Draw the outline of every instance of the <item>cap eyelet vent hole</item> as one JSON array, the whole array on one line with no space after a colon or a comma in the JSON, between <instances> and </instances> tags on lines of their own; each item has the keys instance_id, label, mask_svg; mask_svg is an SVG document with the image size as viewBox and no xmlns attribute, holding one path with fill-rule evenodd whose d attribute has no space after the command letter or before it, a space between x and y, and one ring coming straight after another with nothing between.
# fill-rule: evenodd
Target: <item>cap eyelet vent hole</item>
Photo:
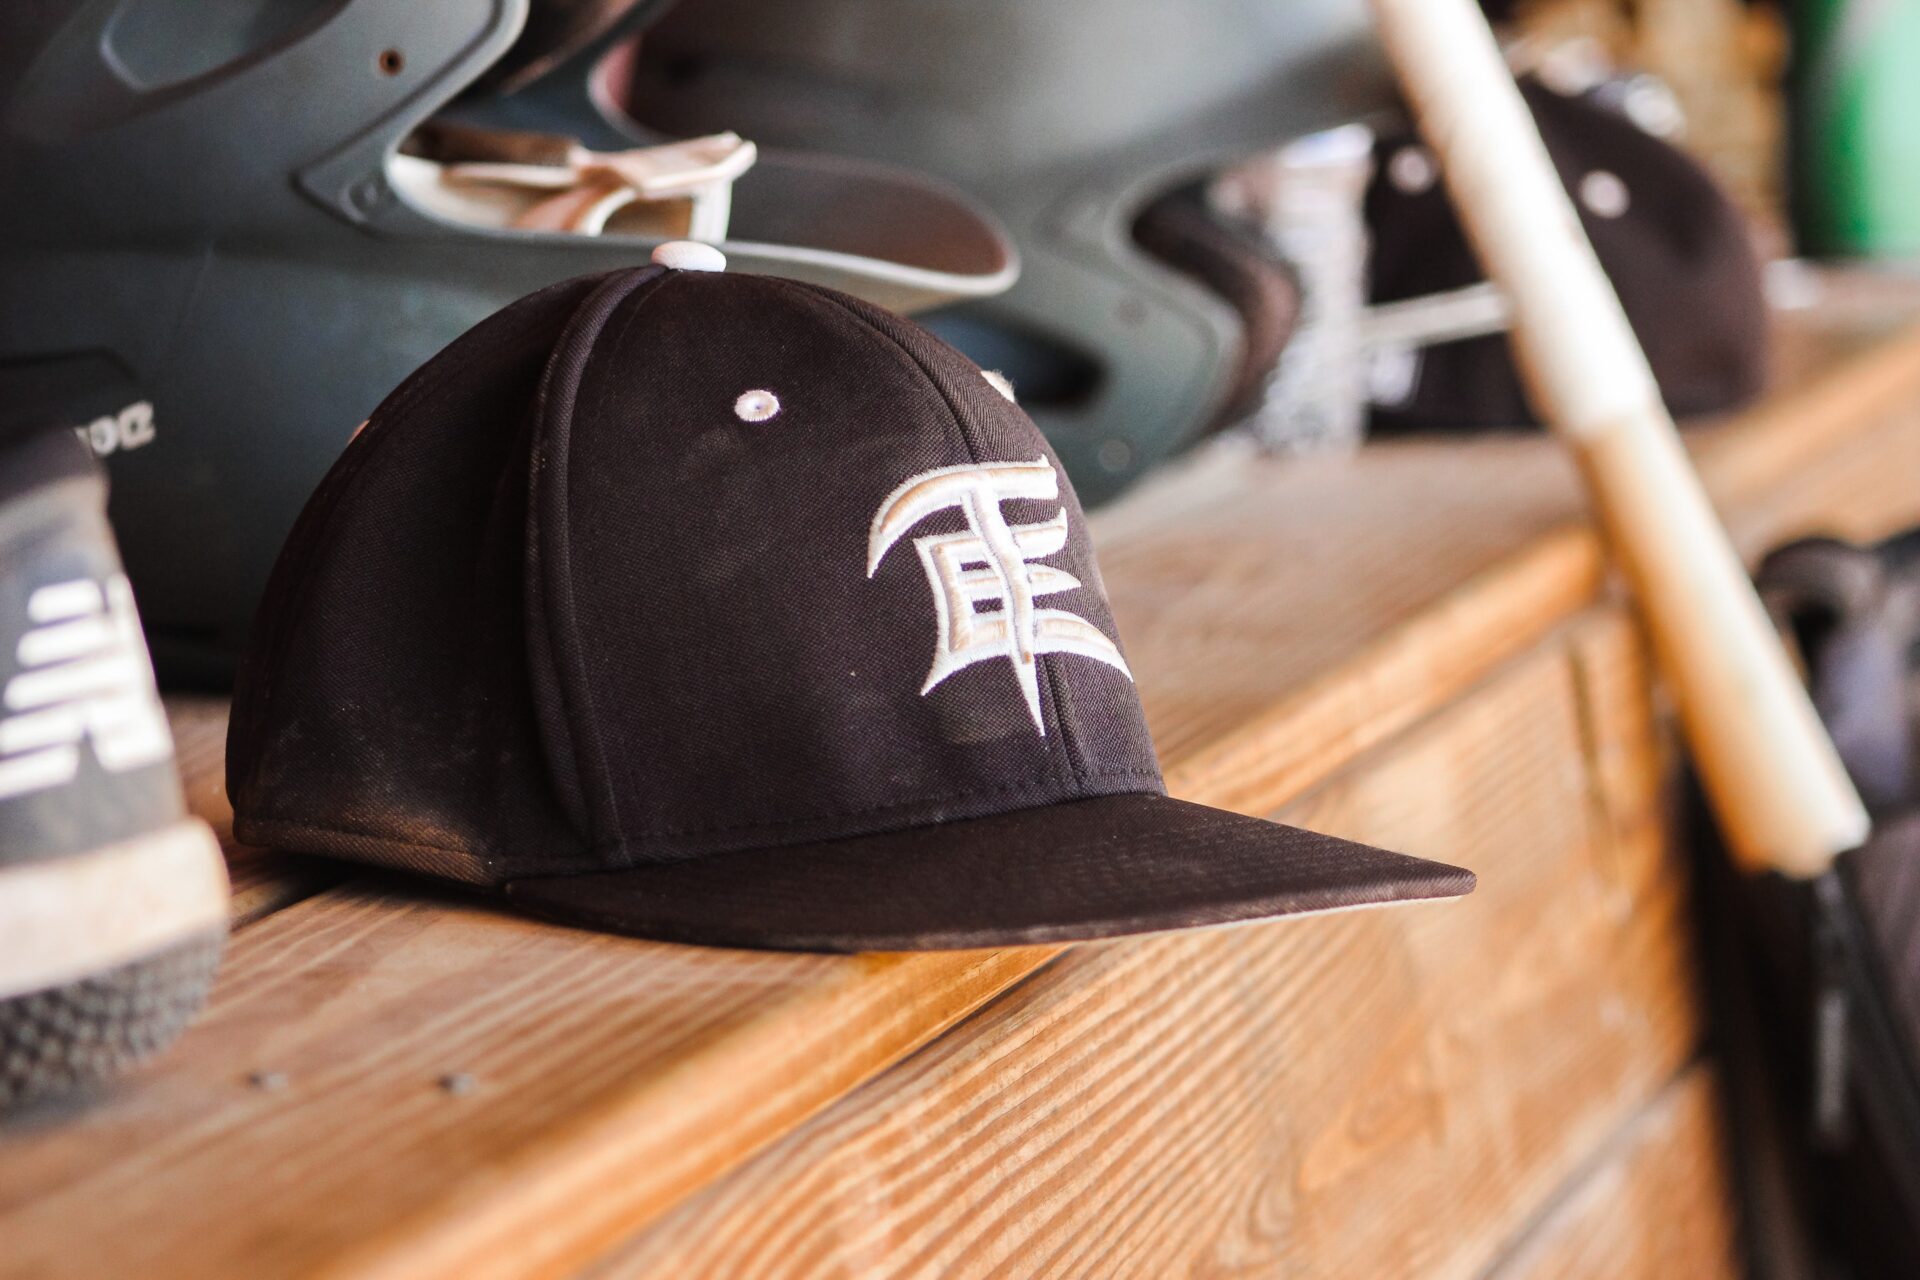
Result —
<instances>
[{"instance_id":1,"label":"cap eyelet vent hole","mask_svg":"<svg viewBox=\"0 0 1920 1280\"><path fill-rule=\"evenodd\" d=\"M389 77L396 76L405 69L405 56L399 49L389 48L379 54L376 61L377 68L381 74Z\"/></svg>"},{"instance_id":2,"label":"cap eyelet vent hole","mask_svg":"<svg viewBox=\"0 0 1920 1280\"><path fill-rule=\"evenodd\" d=\"M1419 195L1433 188L1438 176L1437 167L1431 154L1423 146L1407 145L1396 150L1387 163L1387 178L1395 189L1406 195Z\"/></svg>"},{"instance_id":3,"label":"cap eyelet vent hole","mask_svg":"<svg viewBox=\"0 0 1920 1280\"><path fill-rule=\"evenodd\" d=\"M1608 170L1594 170L1587 173L1579 182L1578 193L1581 204L1596 217L1611 219L1621 217L1628 211L1631 201L1629 189L1619 176Z\"/></svg>"},{"instance_id":4,"label":"cap eyelet vent hole","mask_svg":"<svg viewBox=\"0 0 1920 1280\"><path fill-rule=\"evenodd\" d=\"M781 407L777 397L769 390L757 389L743 392L734 402L734 412L741 421L749 423L765 422L778 414Z\"/></svg>"}]
</instances>

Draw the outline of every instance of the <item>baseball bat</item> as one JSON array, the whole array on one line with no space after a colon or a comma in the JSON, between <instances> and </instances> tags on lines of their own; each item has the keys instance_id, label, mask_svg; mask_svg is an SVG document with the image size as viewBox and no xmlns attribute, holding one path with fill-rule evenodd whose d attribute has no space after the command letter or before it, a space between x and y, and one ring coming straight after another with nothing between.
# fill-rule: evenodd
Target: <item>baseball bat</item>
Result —
<instances>
[{"instance_id":1,"label":"baseball bat","mask_svg":"<svg viewBox=\"0 0 1920 1280\"><path fill-rule=\"evenodd\" d=\"M1588 492L1636 595L1663 676L1674 692L1691 754L1728 844L1741 864L1801 877L1819 876L1839 853L1865 842L1868 816L1691 465L1638 341L1600 264L1480 9L1472 0L1372 0L1377 27L1420 131L1432 150L1477 258L1510 301L1515 359L1535 410L1577 456Z\"/></svg>"}]
</instances>

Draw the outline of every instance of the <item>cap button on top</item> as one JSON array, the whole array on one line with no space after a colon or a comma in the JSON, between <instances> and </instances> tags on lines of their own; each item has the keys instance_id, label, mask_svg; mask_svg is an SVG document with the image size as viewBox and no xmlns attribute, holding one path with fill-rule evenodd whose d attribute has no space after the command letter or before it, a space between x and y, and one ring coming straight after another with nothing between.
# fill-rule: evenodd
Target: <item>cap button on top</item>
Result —
<instances>
[{"instance_id":1,"label":"cap button on top","mask_svg":"<svg viewBox=\"0 0 1920 1280\"><path fill-rule=\"evenodd\" d=\"M653 263L672 269L687 271L720 272L725 269L726 259L719 250L710 245L692 241L672 241L661 244L653 250L651 257Z\"/></svg>"}]
</instances>

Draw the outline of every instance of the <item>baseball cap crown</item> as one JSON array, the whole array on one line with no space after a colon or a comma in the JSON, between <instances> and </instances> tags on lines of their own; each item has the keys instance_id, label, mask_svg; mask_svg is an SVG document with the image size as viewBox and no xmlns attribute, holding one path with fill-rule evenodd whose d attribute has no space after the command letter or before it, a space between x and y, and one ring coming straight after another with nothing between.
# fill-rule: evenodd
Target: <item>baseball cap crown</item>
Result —
<instances>
[{"instance_id":1,"label":"baseball cap crown","mask_svg":"<svg viewBox=\"0 0 1920 1280\"><path fill-rule=\"evenodd\" d=\"M525 910L582 925L676 942L834 951L995 946L1209 925L1467 892L1469 872L1167 797L1074 494L1034 426L981 370L913 325L835 292L779 280L657 267L555 285L499 313L430 362L385 402L312 498L276 568L239 684L229 745L229 783L240 838L492 884Z\"/></svg>"},{"instance_id":2,"label":"baseball cap crown","mask_svg":"<svg viewBox=\"0 0 1920 1280\"><path fill-rule=\"evenodd\" d=\"M771 278L646 268L558 284L515 304L450 346L385 401L310 503L277 567L236 701L232 793L261 832L341 844L349 854L490 882L530 871L586 869L893 829L1095 795L1161 791L1158 768L1073 492L1036 427L971 362L909 323L833 291ZM313 751L314 741L356 743L354 751Z\"/></svg>"},{"instance_id":3,"label":"baseball cap crown","mask_svg":"<svg viewBox=\"0 0 1920 1280\"><path fill-rule=\"evenodd\" d=\"M815 287L764 277L681 272L610 280L581 310L548 371L538 423L528 622L551 667L536 672L546 745L587 829L637 859L864 833L1110 793L1162 789L1149 738L1073 494L1037 427L964 356L877 308Z\"/></svg>"}]
</instances>

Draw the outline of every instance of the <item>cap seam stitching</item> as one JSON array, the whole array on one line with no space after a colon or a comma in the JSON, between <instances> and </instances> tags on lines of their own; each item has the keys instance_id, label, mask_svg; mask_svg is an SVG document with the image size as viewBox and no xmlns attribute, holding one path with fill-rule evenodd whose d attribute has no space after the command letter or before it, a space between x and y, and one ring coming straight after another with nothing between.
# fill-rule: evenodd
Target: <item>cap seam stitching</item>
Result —
<instances>
[{"instance_id":1,"label":"cap seam stitching","mask_svg":"<svg viewBox=\"0 0 1920 1280\"><path fill-rule=\"evenodd\" d=\"M1061 734L1067 762L1074 777L1082 779L1088 776L1076 726L1070 723L1066 706L1062 699L1058 679L1058 665L1061 660L1057 655L1039 655L1043 664L1040 669L1044 676L1048 699L1054 710L1055 719Z\"/></svg>"},{"instance_id":2,"label":"cap seam stitching","mask_svg":"<svg viewBox=\"0 0 1920 1280\"><path fill-rule=\"evenodd\" d=\"M558 682L577 768L584 737L592 748L591 767L617 833L624 832L623 816L602 742L594 724L594 695L577 633L569 646L567 632L578 632L571 578L573 560L570 531L573 424L590 362L606 334L606 322L611 313L600 322L587 344L578 377L569 390L565 416L565 458L546 460L546 466L558 465L553 481L560 485L557 538L562 563L540 573L540 595L547 614L544 620L549 656L562 651L580 689L577 703L565 680ZM631 274L644 276L611 305L614 310L622 306L645 286L665 280L665 271L652 272L643 266ZM638 312L658 289L641 294L640 302L622 320L619 332L624 333ZM553 420L542 408L535 446L546 442L546 426ZM537 522L542 504L539 493L535 493L530 515ZM536 484L543 467L536 465L531 472ZM576 708L584 713L583 718L571 714ZM600 844L589 835L589 846ZM551 356L547 368L553 369Z\"/></svg>"},{"instance_id":3,"label":"cap seam stitching","mask_svg":"<svg viewBox=\"0 0 1920 1280\"><path fill-rule=\"evenodd\" d=\"M777 819L703 827L663 829L655 834L675 836L717 834L735 830L758 829L774 830L846 817L857 817L909 808L920 805L968 799L1016 791L1037 790L1047 786L1082 780L1048 777L1040 779L920 797L910 801L835 812L800 819ZM1123 769L1104 770L1089 774L1088 778L1136 776L1160 778L1159 770L1128 767Z\"/></svg>"},{"instance_id":4,"label":"cap seam stitching","mask_svg":"<svg viewBox=\"0 0 1920 1280\"><path fill-rule=\"evenodd\" d=\"M982 447L970 425L946 390L923 361L908 347L841 299L825 289L774 278L782 285L805 296L829 303L838 311L880 339L888 343L904 355L940 398L950 415L973 464L984 462Z\"/></svg>"},{"instance_id":5,"label":"cap seam stitching","mask_svg":"<svg viewBox=\"0 0 1920 1280\"><path fill-rule=\"evenodd\" d=\"M925 805L1040 788L1061 783L1061 779L1050 778L924 797L911 801L836 812L807 818L759 821L711 826L660 829L649 835L675 837L711 835L750 830L778 831L815 822L870 815ZM499 859L473 850L397 838L376 830L339 824L318 824L264 815L247 815L239 820L244 824L263 823L285 828L375 840L392 845L476 859L485 864ZM1127 768L1091 772L1088 778L1150 777L1159 780L1159 770ZM625 840L590 842L582 847L582 856L595 856L624 850ZM692 860L731 851L717 850L670 861ZM824 837L822 842L863 837ZM1157 791L1124 794L1165 794ZM1095 799L1104 797L1090 796L1073 799ZM881 831L863 835L888 834Z\"/></svg>"}]
</instances>

